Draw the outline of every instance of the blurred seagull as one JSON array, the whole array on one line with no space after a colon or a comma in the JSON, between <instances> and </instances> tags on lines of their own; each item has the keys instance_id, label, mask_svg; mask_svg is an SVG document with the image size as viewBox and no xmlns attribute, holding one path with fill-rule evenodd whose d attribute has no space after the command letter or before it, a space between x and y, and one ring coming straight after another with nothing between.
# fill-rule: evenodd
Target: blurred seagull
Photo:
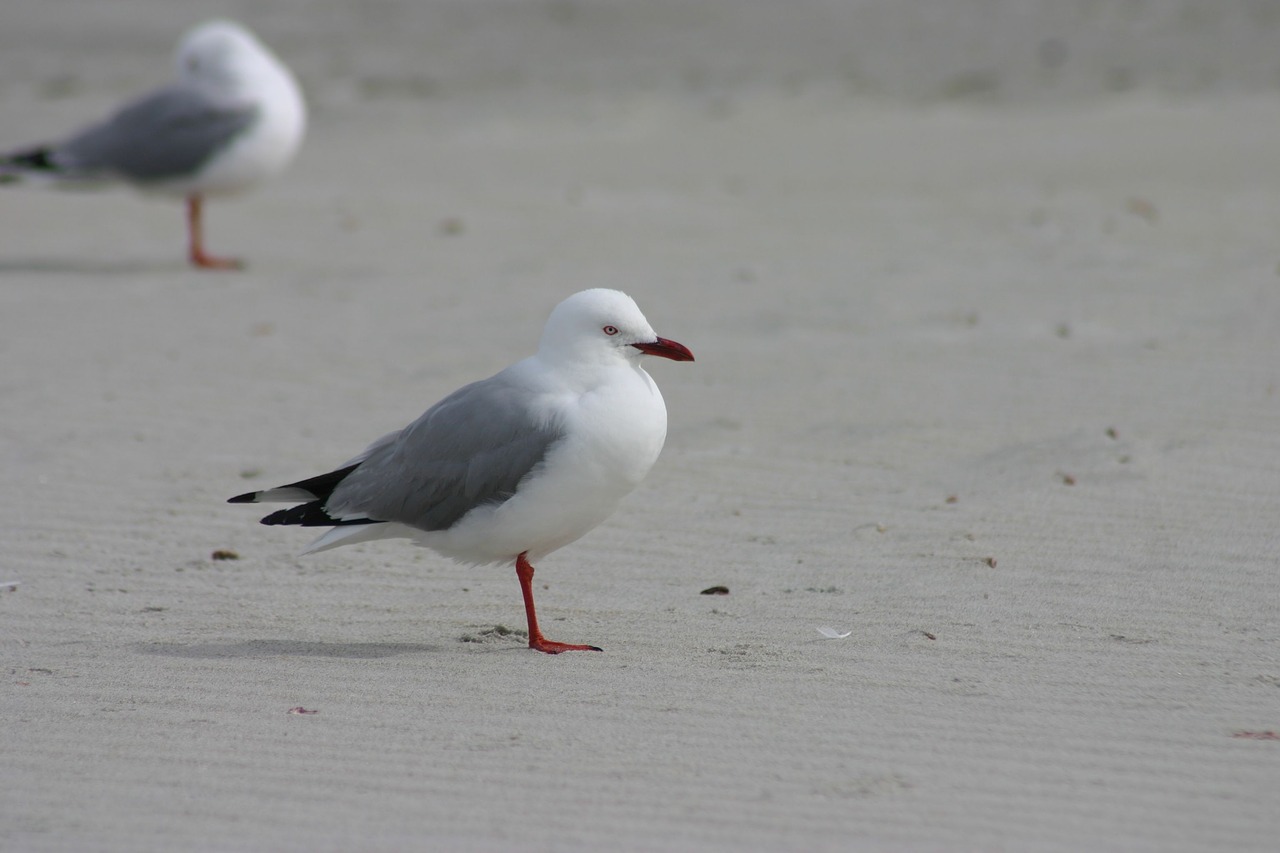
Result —
<instances>
[{"instance_id":1,"label":"blurred seagull","mask_svg":"<svg viewBox=\"0 0 1280 853\"><path fill-rule=\"evenodd\" d=\"M61 186L88 186L116 182L128 183L144 191L186 196L190 259L194 266L210 269L236 269L241 261L210 256L204 249L201 220L204 197L239 193L280 172L292 159L305 133L306 109L298 83L288 68L245 27L227 20L214 20L197 26L184 37L176 52L179 82L129 102L110 117L59 142L19 150L0 157L0 183L29 179Z\"/></svg>"},{"instance_id":2,"label":"blurred seagull","mask_svg":"<svg viewBox=\"0 0 1280 853\"><path fill-rule=\"evenodd\" d=\"M551 312L536 353L492 376L454 391L402 430L384 436L337 470L276 488L239 495L231 503L288 502L301 504L263 517L262 524L330 527L304 554L371 539L407 537L450 558L469 564L514 563L525 603L530 648L548 653L599 648L548 641L538 628L532 590L533 562L576 540L607 519L654 465L665 442L667 415L661 392L640 364L645 355L692 362L693 354L683 345L657 335L630 296L614 290L591 289L566 298Z\"/></svg>"}]
</instances>

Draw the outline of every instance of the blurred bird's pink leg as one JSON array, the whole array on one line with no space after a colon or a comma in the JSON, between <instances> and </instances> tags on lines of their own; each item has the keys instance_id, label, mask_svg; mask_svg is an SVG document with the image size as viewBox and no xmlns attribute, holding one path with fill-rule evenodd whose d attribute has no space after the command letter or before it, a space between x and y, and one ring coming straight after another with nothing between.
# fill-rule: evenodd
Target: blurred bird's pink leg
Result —
<instances>
[{"instance_id":1,"label":"blurred bird's pink leg","mask_svg":"<svg viewBox=\"0 0 1280 853\"><path fill-rule=\"evenodd\" d=\"M528 624L529 647L549 654L556 654L566 651L584 650L603 651L598 647L588 645L563 643L547 640L541 633L537 621L532 590L532 580L535 568L526 560L526 553L521 553L517 558L516 565L517 573L522 589Z\"/></svg>"},{"instance_id":2,"label":"blurred bird's pink leg","mask_svg":"<svg viewBox=\"0 0 1280 853\"><path fill-rule=\"evenodd\" d=\"M243 266L240 260L213 257L205 253L203 246L202 229L202 198L198 193L187 196L187 213L189 237L189 254L190 262L196 267L206 269L239 269Z\"/></svg>"}]
</instances>

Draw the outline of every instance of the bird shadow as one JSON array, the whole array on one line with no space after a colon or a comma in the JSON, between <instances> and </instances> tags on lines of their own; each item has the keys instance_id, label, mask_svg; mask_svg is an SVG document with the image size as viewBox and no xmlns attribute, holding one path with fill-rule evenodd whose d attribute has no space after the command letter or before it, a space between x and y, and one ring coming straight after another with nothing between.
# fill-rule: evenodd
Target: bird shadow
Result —
<instances>
[{"instance_id":1,"label":"bird shadow","mask_svg":"<svg viewBox=\"0 0 1280 853\"><path fill-rule=\"evenodd\" d=\"M0 275L25 274L110 276L140 276L187 271L188 267L184 264L171 260L144 261L140 260L99 260L64 258L9 258L0 260Z\"/></svg>"},{"instance_id":2,"label":"bird shadow","mask_svg":"<svg viewBox=\"0 0 1280 853\"><path fill-rule=\"evenodd\" d=\"M261 659L285 657L316 657L350 659L376 659L408 654L416 654L442 651L440 646L415 643L341 643L283 640L250 640L230 643L141 643L134 647L143 654L196 659Z\"/></svg>"}]
</instances>

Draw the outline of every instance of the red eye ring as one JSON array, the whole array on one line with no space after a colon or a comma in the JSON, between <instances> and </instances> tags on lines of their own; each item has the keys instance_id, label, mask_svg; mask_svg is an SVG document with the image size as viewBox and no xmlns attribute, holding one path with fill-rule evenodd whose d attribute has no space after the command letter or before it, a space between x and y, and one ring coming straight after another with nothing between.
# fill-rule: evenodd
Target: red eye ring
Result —
<instances>
[{"instance_id":1,"label":"red eye ring","mask_svg":"<svg viewBox=\"0 0 1280 853\"><path fill-rule=\"evenodd\" d=\"M613 336L619 333L618 328L612 325L605 325L602 330L606 335Z\"/></svg>"}]
</instances>

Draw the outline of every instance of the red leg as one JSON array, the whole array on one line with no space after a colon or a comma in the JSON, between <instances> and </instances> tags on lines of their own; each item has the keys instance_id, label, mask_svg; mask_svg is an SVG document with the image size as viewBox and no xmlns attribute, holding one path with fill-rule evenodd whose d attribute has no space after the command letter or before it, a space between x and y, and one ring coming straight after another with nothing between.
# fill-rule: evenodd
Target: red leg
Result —
<instances>
[{"instance_id":1,"label":"red leg","mask_svg":"<svg viewBox=\"0 0 1280 853\"><path fill-rule=\"evenodd\" d=\"M242 262L236 259L217 258L206 254L203 247L202 228L202 197L197 194L187 196L187 211L189 238L189 254L190 262L196 267L206 269L238 269L242 268Z\"/></svg>"},{"instance_id":2,"label":"red leg","mask_svg":"<svg viewBox=\"0 0 1280 853\"><path fill-rule=\"evenodd\" d=\"M584 650L603 651L598 647L587 645L562 643L548 640L542 635L537 621L532 590L532 580L535 568L526 560L526 553L522 553L517 557L516 568L523 595L528 623L529 647L549 654L556 654L566 651Z\"/></svg>"}]
</instances>

